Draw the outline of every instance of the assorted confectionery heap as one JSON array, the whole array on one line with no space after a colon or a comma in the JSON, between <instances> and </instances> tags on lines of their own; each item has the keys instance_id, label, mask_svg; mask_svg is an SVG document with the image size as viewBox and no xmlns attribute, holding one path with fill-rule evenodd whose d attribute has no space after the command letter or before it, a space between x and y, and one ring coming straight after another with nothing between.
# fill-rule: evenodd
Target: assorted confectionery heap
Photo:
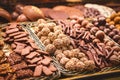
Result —
<instances>
[{"instance_id":1,"label":"assorted confectionery heap","mask_svg":"<svg viewBox=\"0 0 120 80\"><path fill-rule=\"evenodd\" d=\"M56 79L62 77L65 73L65 71L72 75L75 73L90 72L92 73L100 71L107 67L112 67L120 65L120 12L116 12L111 8L104 6L95 4L91 4L79 5L69 6L59 5L52 8L44 7L38 7L31 5L25 5L19 4L14 7L13 12L9 12L1 7L0 10L0 24L1 22L0 29L0 80L22 80L45 79ZM64 74L62 74L63 72L64 70Z\"/></svg>"}]
</instances>

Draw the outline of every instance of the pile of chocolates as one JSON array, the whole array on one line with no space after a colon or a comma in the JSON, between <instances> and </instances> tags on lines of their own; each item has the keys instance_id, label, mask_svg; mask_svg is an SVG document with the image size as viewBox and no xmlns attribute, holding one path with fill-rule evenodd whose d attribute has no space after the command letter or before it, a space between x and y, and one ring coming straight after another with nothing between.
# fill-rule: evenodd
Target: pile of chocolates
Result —
<instances>
[{"instance_id":1,"label":"pile of chocolates","mask_svg":"<svg viewBox=\"0 0 120 80\"><path fill-rule=\"evenodd\" d=\"M7 61L9 62L12 69L14 73L10 75L13 76L14 76L15 79L19 79L31 77L40 77L45 75L48 76L52 75L56 70L57 72L57 68L51 63L52 61L52 59L49 54L50 53L40 50L34 41L35 40L32 40L29 36L29 35L19 24L15 23L10 23L9 25L5 26L2 30L4 33L3 37L6 44L9 44L11 48L11 50L7 56Z\"/></svg>"},{"instance_id":2,"label":"pile of chocolates","mask_svg":"<svg viewBox=\"0 0 120 80\"><path fill-rule=\"evenodd\" d=\"M94 64L93 60L88 60L87 56L76 47L74 42L69 36L65 35L62 31L62 27L58 25L54 24L56 23L50 22L48 23L44 21L44 23L40 23L38 26L37 35L45 46L45 51L49 53L54 54L54 55L59 62L65 69L73 71L82 71L89 70L87 71L91 70L91 71L95 68L95 64ZM39 22L42 21L44 20L39 20Z\"/></svg>"},{"instance_id":3,"label":"pile of chocolates","mask_svg":"<svg viewBox=\"0 0 120 80\"><path fill-rule=\"evenodd\" d=\"M115 56L112 60L114 53L119 53L119 51L120 47L115 44L116 43L108 39L103 31L102 31L96 26L83 18L77 17L79 18L74 18L69 21L59 20L56 22L63 27L63 29L64 33L68 35L73 39L75 46L75 47L79 48L79 50L85 53L85 54L88 58L89 59L94 61L96 65L97 68L99 69L109 66L116 64L120 64L119 57ZM112 61L112 65L111 63Z\"/></svg>"}]
</instances>

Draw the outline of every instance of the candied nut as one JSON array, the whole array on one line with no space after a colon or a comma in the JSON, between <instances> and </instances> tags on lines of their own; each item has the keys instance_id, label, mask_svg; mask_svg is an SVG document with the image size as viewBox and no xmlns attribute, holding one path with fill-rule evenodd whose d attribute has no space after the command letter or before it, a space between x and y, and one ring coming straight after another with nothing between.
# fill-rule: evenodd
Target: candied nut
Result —
<instances>
[{"instance_id":1,"label":"candied nut","mask_svg":"<svg viewBox=\"0 0 120 80\"><path fill-rule=\"evenodd\" d=\"M54 53L56 49L55 45L51 44L49 44L45 47L45 51L51 54L53 54Z\"/></svg>"},{"instance_id":2,"label":"candied nut","mask_svg":"<svg viewBox=\"0 0 120 80\"><path fill-rule=\"evenodd\" d=\"M48 34L48 38L52 41L54 41L57 37L57 35L55 33L51 32Z\"/></svg>"},{"instance_id":3,"label":"candied nut","mask_svg":"<svg viewBox=\"0 0 120 80\"><path fill-rule=\"evenodd\" d=\"M63 51L63 53L66 57L70 58L74 57L74 55L70 50L67 50Z\"/></svg>"},{"instance_id":4,"label":"candied nut","mask_svg":"<svg viewBox=\"0 0 120 80\"><path fill-rule=\"evenodd\" d=\"M53 41L53 45L55 45L55 47L59 49L60 48L62 48L63 44L63 40L61 39L56 39Z\"/></svg>"},{"instance_id":5,"label":"candied nut","mask_svg":"<svg viewBox=\"0 0 120 80\"><path fill-rule=\"evenodd\" d=\"M86 69L89 70L93 70L95 68L95 64L94 61L90 60L84 62L85 66Z\"/></svg>"},{"instance_id":6,"label":"candied nut","mask_svg":"<svg viewBox=\"0 0 120 80\"><path fill-rule=\"evenodd\" d=\"M50 29L48 27L44 27L44 29L43 27L41 31L43 36L47 36L50 32Z\"/></svg>"},{"instance_id":7,"label":"candied nut","mask_svg":"<svg viewBox=\"0 0 120 80\"><path fill-rule=\"evenodd\" d=\"M52 44L51 43L50 39L45 39L47 40L43 41L43 43L46 47L48 44Z\"/></svg>"},{"instance_id":8,"label":"candied nut","mask_svg":"<svg viewBox=\"0 0 120 80\"><path fill-rule=\"evenodd\" d=\"M56 55L56 58L58 61L61 60L62 57L64 57L66 56L62 53L60 53Z\"/></svg>"},{"instance_id":9,"label":"candied nut","mask_svg":"<svg viewBox=\"0 0 120 80\"><path fill-rule=\"evenodd\" d=\"M71 41L69 37L64 37L62 38L63 42L63 45L68 46L70 45Z\"/></svg>"},{"instance_id":10,"label":"candied nut","mask_svg":"<svg viewBox=\"0 0 120 80\"><path fill-rule=\"evenodd\" d=\"M60 50L57 49L54 54L55 55L62 53L62 52L61 48Z\"/></svg>"},{"instance_id":11,"label":"candied nut","mask_svg":"<svg viewBox=\"0 0 120 80\"><path fill-rule=\"evenodd\" d=\"M62 27L60 26L55 26L54 28L54 32L58 30L61 30L62 32Z\"/></svg>"},{"instance_id":12,"label":"candied nut","mask_svg":"<svg viewBox=\"0 0 120 80\"><path fill-rule=\"evenodd\" d=\"M81 57L80 60L80 61L84 62L89 60L84 56L85 57Z\"/></svg>"},{"instance_id":13,"label":"candied nut","mask_svg":"<svg viewBox=\"0 0 120 80\"><path fill-rule=\"evenodd\" d=\"M60 63L63 65L65 65L69 60L69 58L63 57L60 59Z\"/></svg>"},{"instance_id":14,"label":"candied nut","mask_svg":"<svg viewBox=\"0 0 120 80\"><path fill-rule=\"evenodd\" d=\"M62 33L63 34L59 34L57 38L60 39L61 39L65 37L66 37L66 35Z\"/></svg>"},{"instance_id":15,"label":"candied nut","mask_svg":"<svg viewBox=\"0 0 120 80\"><path fill-rule=\"evenodd\" d=\"M76 63L80 60L76 58L72 58L65 64L65 68L69 70L75 70L76 68Z\"/></svg>"},{"instance_id":16,"label":"candied nut","mask_svg":"<svg viewBox=\"0 0 120 80\"><path fill-rule=\"evenodd\" d=\"M85 67L85 64L83 62L79 61L76 63L76 70L81 71L83 71Z\"/></svg>"}]
</instances>

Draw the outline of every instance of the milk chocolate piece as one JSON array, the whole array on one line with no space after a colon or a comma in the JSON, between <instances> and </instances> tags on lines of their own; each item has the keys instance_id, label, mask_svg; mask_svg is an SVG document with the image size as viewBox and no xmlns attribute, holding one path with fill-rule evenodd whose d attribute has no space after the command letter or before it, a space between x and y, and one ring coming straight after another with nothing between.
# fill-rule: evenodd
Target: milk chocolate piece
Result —
<instances>
[{"instance_id":1,"label":"milk chocolate piece","mask_svg":"<svg viewBox=\"0 0 120 80\"><path fill-rule=\"evenodd\" d=\"M32 64L37 62L41 60L43 58L41 57L36 57L31 60L27 60L28 62Z\"/></svg>"},{"instance_id":2,"label":"milk chocolate piece","mask_svg":"<svg viewBox=\"0 0 120 80\"><path fill-rule=\"evenodd\" d=\"M14 28L14 29L7 30L6 33L9 34L14 33L20 30L18 28Z\"/></svg>"},{"instance_id":3,"label":"milk chocolate piece","mask_svg":"<svg viewBox=\"0 0 120 80\"><path fill-rule=\"evenodd\" d=\"M35 49L38 49L37 45L34 43L30 42L31 47Z\"/></svg>"},{"instance_id":4,"label":"milk chocolate piece","mask_svg":"<svg viewBox=\"0 0 120 80\"><path fill-rule=\"evenodd\" d=\"M31 52L30 54L26 56L26 58L31 59L35 57L36 56L41 55L37 52Z\"/></svg>"},{"instance_id":5,"label":"milk chocolate piece","mask_svg":"<svg viewBox=\"0 0 120 80\"><path fill-rule=\"evenodd\" d=\"M45 66L43 66L43 70L44 74L48 76L52 74L53 73L50 69Z\"/></svg>"},{"instance_id":6,"label":"milk chocolate piece","mask_svg":"<svg viewBox=\"0 0 120 80\"><path fill-rule=\"evenodd\" d=\"M12 29L17 27L17 23L10 23L10 26L8 26L8 29Z\"/></svg>"},{"instance_id":7,"label":"milk chocolate piece","mask_svg":"<svg viewBox=\"0 0 120 80\"><path fill-rule=\"evenodd\" d=\"M21 63L14 65L12 67L15 71L20 70L24 68L27 68L28 67L26 63L22 61Z\"/></svg>"},{"instance_id":8,"label":"milk chocolate piece","mask_svg":"<svg viewBox=\"0 0 120 80\"><path fill-rule=\"evenodd\" d=\"M52 71L53 71L53 72L57 70L55 66L52 64L50 64L48 68Z\"/></svg>"},{"instance_id":9,"label":"milk chocolate piece","mask_svg":"<svg viewBox=\"0 0 120 80\"><path fill-rule=\"evenodd\" d=\"M17 32L15 33L9 34L10 37L17 36L18 35L26 33L24 32Z\"/></svg>"},{"instance_id":10,"label":"milk chocolate piece","mask_svg":"<svg viewBox=\"0 0 120 80\"><path fill-rule=\"evenodd\" d=\"M25 70L20 70L16 72L17 79L18 77L19 79L22 78L27 77L31 77L33 75L33 71L29 69L23 69Z\"/></svg>"},{"instance_id":11,"label":"milk chocolate piece","mask_svg":"<svg viewBox=\"0 0 120 80\"><path fill-rule=\"evenodd\" d=\"M41 76L42 72L42 65L38 65L37 67L36 65L33 76L38 77L36 76Z\"/></svg>"},{"instance_id":12,"label":"milk chocolate piece","mask_svg":"<svg viewBox=\"0 0 120 80\"><path fill-rule=\"evenodd\" d=\"M22 37L24 38L15 39L14 41L27 41L29 39L26 37Z\"/></svg>"},{"instance_id":13,"label":"milk chocolate piece","mask_svg":"<svg viewBox=\"0 0 120 80\"><path fill-rule=\"evenodd\" d=\"M16 49L14 50L15 52L20 54L22 51L23 48L24 50L25 45L17 45Z\"/></svg>"},{"instance_id":14,"label":"milk chocolate piece","mask_svg":"<svg viewBox=\"0 0 120 80\"><path fill-rule=\"evenodd\" d=\"M12 43L11 46L12 49L15 49L16 48L16 44Z\"/></svg>"},{"instance_id":15,"label":"milk chocolate piece","mask_svg":"<svg viewBox=\"0 0 120 80\"><path fill-rule=\"evenodd\" d=\"M14 53L10 53L10 55L8 57L8 62L12 65L17 63L21 61L22 60L21 56L20 56L17 54L13 52Z\"/></svg>"},{"instance_id":16,"label":"milk chocolate piece","mask_svg":"<svg viewBox=\"0 0 120 80\"><path fill-rule=\"evenodd\" d=\"M22 50L21 55L26 55L30 53L30 48L28 46L23 49Z\"/></svg>"},{"instance_id":17,"label":"milk chocolate piece","mask_svg":"<svg viewBox=\"0 0 120 80\"><path fill-rule=\"evenodd\" d=\"M21 34L13 37L16 39L23 38L21 37L26 37L27 35L27 33L22 33L24 34Z\"/></svg>"},{"instance_id":18,"label":"milk chocolate piece","mask_svg":"<svg viewBox=\"0 0 120 80\"><path fill-rule=\"evenodd\" d=\"M51 60L52 60L50 57L46 56L45 55L43 60L41 60L41 63L44 65L49 65Z\"/></svg>"},{"instance_id":19,"label":"milk chocolate piece","mask_svg":"<svg viewBox=\"0 0 120 80\"><path fill-rule=\"evenodd\" d=\"M40 50L35 50L41 54L50 54L48 52Z\"/></svg>"}]
</instances>

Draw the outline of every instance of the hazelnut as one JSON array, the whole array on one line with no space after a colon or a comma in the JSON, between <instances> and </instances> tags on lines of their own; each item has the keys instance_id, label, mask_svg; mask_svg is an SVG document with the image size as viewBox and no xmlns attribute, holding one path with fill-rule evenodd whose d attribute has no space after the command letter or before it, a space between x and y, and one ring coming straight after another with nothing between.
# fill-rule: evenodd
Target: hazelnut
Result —
<instances>
[{"instance_id":1,"label":"hazelnut","mask_svg":"<svg viewBox=\"0 0 120 80\"><path fill-rule=\"evenodd\" d=\"M21 22L28 21L27 17L23 14L22 14L18 16L17 21L17 22Z\"/></svg>"},{"instance_id":2,"label":"hazelnut","mask_svg":"<svg viewBox=\"0 0 120 80\"><path fill-rule=\"evenodd\" d=\"M116 44L112 41L108 41L106 44L106 46L111 46L111 47L115 45Z\"/></svg>"},{"instance_id":3,"label":"hazelnut","mask_svg":"<svg viewBox=\"0 0 120 80\"><path fill-rule=\"evenodd\" d=\"M113 24L108 27L111 29L111 30L115 28L115 26Z\"/></svg>"},{"instance_id":4,"label":"hazelnut","mask_svg":"<svg viewBox=\"0 0 120 80\"><path fill-rule=\"evenodd\" d=\"M119 23L120 19L120 17L118 16L114 18L114 22L117 23Z\"/></svg>"},{"instance_id":5,"label":"hazelnut","mask_svg":"<svg viewBox=\"0 0 120 80\"><path fill-rule=\"evenodd\" d=\"M76 70L79 71L83 71L85 67L85 64L82 62L80 61L76 63Z\"/></svg>"},{"instance_id":6,"label":"hazelnut","mask_svg":"<svg viewBox=\"0 0 120 80\"><path fill-rule=\"evenodd\" d=\"M111 32L107 35L110 36L111 38L116 34L113 32Z\"/></svg>"},{"instance_id":7,"label":"hazelnut","mask_svg":"<svg viewBox=\"0 0 120 80\"><path fill-rule=\"evenodd\" d=\"M106 34L110 34L108 33L112 31L108 28L105 28L104 31Z\"/></svg>"},{"instance_id":8,"label":"hazelnut","mask_svg":"<svg viewBox=\"0 0 120 80\"><path fill-rule=\"evenodd\" d=\"M107 18L106 21L108 23L112 20L109 18Z\"/></svg>"},{"instance_id":9,"label":"hazelnut","mask_svg":"<svg viewBox=\"0 0 120 80\"><path fill-rule=\"evenodd\" d=\"M104 40L105 36L104 32L99 30L99 31L96 32L95 36L102 41Z\"/></svg>"},{"instance_id":10,"label":"hazelnut","mask_svg":"<svg viewBox=\"0 0 120 80\"><path fill-rule=\"evenodd\" d=\"M114 31L116 35L117 33L118 35L119 31L118 29L113 29L113 33Z\"/></svg>"},{"instance_id":11,"label":"hazelnut","mask_svg":"<svg viewBox=\"0 0 120 80\"><path fill-rule=\"evenodd\" d=\"M112 20L118 15L115 13L111 15L110 18Z\"/></svg>"},{"instance_id":12,"label":"hazelnut","mask_svg":"<svg viewBox=\"0 0 120 80\"><path fill-rule=\"evenodd\" d=\"M116 41L120 40L120 36L119 35L115 35L114 37L113 35L113 39Z\"/></svg>"}]
</instances>

